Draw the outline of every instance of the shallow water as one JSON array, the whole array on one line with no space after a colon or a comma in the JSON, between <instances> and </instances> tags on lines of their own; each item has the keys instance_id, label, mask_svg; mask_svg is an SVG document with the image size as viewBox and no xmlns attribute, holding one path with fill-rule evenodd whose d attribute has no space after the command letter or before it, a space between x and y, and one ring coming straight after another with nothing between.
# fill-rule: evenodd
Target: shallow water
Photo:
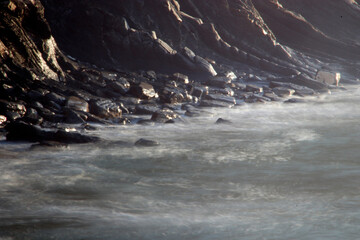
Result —
<instances>
[{"instance_id":1,"label":"shallow water","mask_svg":"<svg viewBox=\"0 0 360 240\"><path fill-rule=\"evenodd\" d=\"M346 92L340 92L311 99L309 103L293 104L252 104L233 109L209 109L210 114L191 119L185 124L149 126L124 126L101 128L94 133L116 143L77 145L62 149L30 148L29 144L0 143L0 239L177 239L358 239L360 220L360 147L360 90L353 88ZM157 140L161 145L157 147L141 148L115 141L133 142L142 137ZM231 125L214 125L215 120L220 117L231 120Z\"/></svg>"}]
</instances>

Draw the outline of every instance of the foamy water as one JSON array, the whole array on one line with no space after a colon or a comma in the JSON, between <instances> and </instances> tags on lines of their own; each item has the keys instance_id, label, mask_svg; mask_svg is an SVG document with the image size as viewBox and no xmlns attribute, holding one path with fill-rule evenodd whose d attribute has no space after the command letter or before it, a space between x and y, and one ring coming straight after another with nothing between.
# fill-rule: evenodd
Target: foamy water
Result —
<instances>
[{"instance_id":1,"label":"foamy water","mask_svg":"<svg viewBox=\"0 0 360 240\"><path fill-rule=\"evenodd\" d=\"M354 239L358 237L360 221L360 161L360 105L360 91L355 88L348 91L312 98L309 103L291 104L252 104L233 109L210 109L211 114L197 118L187 119L188 123L174 125L101 127L95 134L112 141L99 144L75 145L65 149L29 149L29 144L0 143L0 239L230 239ZM157 140L162 145L152 148L133 147L133 143L141 137ZM213 124L220 117L231 120L233 124L225 125ZM124 141L131 144L124 144L118 141Z\"/></svg>"}]
</instances>

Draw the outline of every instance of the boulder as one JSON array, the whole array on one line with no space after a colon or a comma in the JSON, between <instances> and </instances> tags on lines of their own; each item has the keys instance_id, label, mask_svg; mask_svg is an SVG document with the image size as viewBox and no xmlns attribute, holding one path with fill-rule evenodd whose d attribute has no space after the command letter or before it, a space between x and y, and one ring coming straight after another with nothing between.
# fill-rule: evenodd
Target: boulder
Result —
<instances>
[{"instance_id":1,"label":"boulder","mask_svg":"<svg viewBox=\"0 0 360 240\"><path fill-rule=\"evenodd\" d=\"M86 115L82 115L79 113L69 108L66 108L64 112L65 112L64 117L65 117L64 120L66 123L73 124L84 124L85 122L84 118L88 119L87 118Z\"/></svg>"},{"instance_id":2,"label":"boulder","mask_svg":"<svg viewBox=\"0 0 360 240\"><path fill-rule=\"evenodd\" d=\"M185 97L187 94L186 92L182 92L179 88L170 87L166 87L161 91L160 95L160 99L165 103L175 104L184 102L185 101Z\"/></svg>"},{"instance_id":3,"label":"boulder","mask_svg":"<svg viewBox=\"0 0 360 240\"><path fill-rule=\"evenodd\" d=\"M122 95L126 94L129 90L130 88L130 84L125 78L121 78L116 81L114 81L107 85L107 87L111 88L112 90L113 91Z\"/></svg>"},{"instance_id":4,"label":"boulder","mask_svg":"<svg viewBox=\"0 0 360 240\"><path fill-rule=\"evenodd\" d=\"M22 120L29 123L36 124L41 124L43 122L43 118L39 115L36 109L32 108L28 108L26 113Z\"/></svg>"},{"instance_id":5,"label":"boulder","mask_svg":"<svg viewBox=\"0 0 360 240\"><path fill-rule=\"evenodd\" d=\"M155 91L152 85L148 83L144 82L141 82L137 85L135 85L130 88L129 92L136 97L143 99L147 99L156 98L158 97L158 95Z\"/></svg>"},{"instance_id":6,"label":"boulder","mask_svg":"<svg viewBox=\"0 0 360 240\"><path fill-rule=\"evenodd\" d=\"M74 96L70 96L69 98L68 96L66 103L66 107L67 107L74 110L86 112L89 112L89 104L84 100Z\"/></svg>"},{"instance_id":7,"label":"boulder","mask_svg":"<svg viewBox=\"0 0 360 240\"><path fill-rule=\"evenodd\" d=\"M159 143L159 142L152 140L150 140L142 138L138 140L137 140L134 145L138 147L152 147L161 145Z\"/></svg>"},{"instance_id":8,"label":"boulder","mask_svg":"<svg viewBox=\"0 0 360 240\"><path fill-rule=\"evenodd\" d=\"M321 70L320 70L316 73L315 80L329 85L333 85L338 86L339 83L341 78L341 74L337 72L332 72Z\"/></svg>"},{"instance_id":9,"label":"boulder","mask_svg":"<svg viewBox=\"0 0 360 240\"><path fill-rule=\"evenodd\" d=\"M209 90L208 86L196 86L194 87L193 87L191 91L191 95L192 95L200 99L204 96L208 94L209 94Z\"/></svg>"},{"instance_id":10,"label":"boulder","mask_svg":"<svg viewBox=\"0 0 360 240\"><path fill-rule=\"evenodd\" d=\"M48 102L52 101L53 102L54 102L59 105L64 105L66 100L67 99L63 96L59 94L52 92L49 93L45 95L45 100Z\"/></svg>"},{"instance_id":11,"label":"boulder","mask_svg":"<svg viewBox=\"0 0 360 240\"><path fill-rule=\"evenodd\" d=\"M90 103L90 113L91 113L102 118L119 118L122 116L122 112L120 107L117 104L110 100L104 99L102 100L91 100Z\"/></svg>"},{"instance_id":12,"label":"boulder","mask_svg":"<svg viewBox=\"0 0 360 240\"><path fill-rule=\"evenodd\" d=\"M263 92L263 88L255 85L249 84L247 85L246 86L245 90L249 92L254 92L261 93Z\"/></svg>"},{"instance_id":13,"label":"boulder","mask_svg":"<svg viewBox=\"0 0 360 240\"><path fill-rule=\"evenodd\" d=\"M46 132L39 127L22 121L17 121L9 124L5 127L8 133L7 132L6 139L9 141L21 141L36 142L44 140L46 136Z\"/></svg>"},{"instance_id":14,"label":"boulder","mask_svg":"<svg viewBox=\"0 0 360 240\"><path fill-rule=\"evenodd\" d=\"M199 56L195 56L194 59L195 63L198 65L200 70L207 73L212 76L216 76L217 74L217 73L211 64L203 58Z\"/></svg>"},{"instance_id":15,"label":"boulder","mask_svg":"<svg viewBox=\"0 0 360 240\"><path fill-rule=\"evenodd\" d=\"M165 123L166 122L170 120L173 120L179 118L180 116L171 110L169 109L163 109L154 113L153 114L151 118L152 121Z\"/></svg>"}]
</instances>

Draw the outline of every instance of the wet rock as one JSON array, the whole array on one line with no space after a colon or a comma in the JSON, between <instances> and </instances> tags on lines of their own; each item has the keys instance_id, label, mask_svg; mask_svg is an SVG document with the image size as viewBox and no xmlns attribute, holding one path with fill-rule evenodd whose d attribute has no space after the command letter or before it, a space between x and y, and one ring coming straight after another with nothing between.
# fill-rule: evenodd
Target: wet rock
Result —
<instances>
[{"instance_id":1,"label":"wet rock","mask_svg":"<svg viewBox=\"0 0 360 240\"><path fill-rule=\"evenodd\" d=\"M203 100L200 102L200 106L205 107L222 107L229 108L234 107L234 104L226 102L214 100Z\"/></svg>"},{"instance_id":2,"label":"wet rock","mask_svg":"<svg viewBox=\"0 0 360 240\"><path fill-rule=\"evenodd\" d=\"M246 89L244 89L248 92L254 92L261 93L263 92L263 88L255 85L249 84L247 86L246 84Z\"/></svg>"},{"instance_id":3,"label":"wet rock","mask_svg":"<svg viewBox=\"0 0 360 240\"><path fill-rule=\"evenodd\" d=\"M18 112L16 112L9 111L5 113L5 115L9 121L16 121L14 120L18 119L22 117Z\"/></svg>"},{"instance_id":4,"label":"wet rock","mask_svg":"<svg viewBox=\"0 0 360 240\"><path fill-rule=\"evenodd\" d=\"M66 123L73 124L84 124L85 122L84 118L88 119L87 118L86 115L82 115L79 113L71 109L67 108L66 110L65 108L64 120Z\"/></svg>"},{"instance_id":5,"label":"wet rock","mask_svg":"<svg viewBox=\"0 0 360 240\"><path fill-rule=\"evenodd\" d=\"M180 83L185 84L189 84L189 77L186 75L179 73L174 73L173 76L173 80Z\"/></svg>"},{"instance_id":6,"label":"wet rock","mask_svg":"<svg viewBox=\"0 0 360 240\"><path fill-rule=\"evenodd\" d=\"M281 98L274 93L272 92L267 92L266 94L265 92L263 96L271 100L272 101L281 101Z\"/></svg>"},{"instance_id":7,"label":"wet rock","mask_svg":"<svg viewBox=\"0 0 360 240\"><path fill-rule=\"evenodd\" d=\"M179 118L180 116L173 111L169 109L163 109L154 113L153 114L151 118L152 121L165 123L166 122L170 120L173 120Z\"/></svg>"},{"instance_id":8,"label":"wet rock","mask_svg":"<svg viewBox=\"0 0 360 240\"><path fill-rule=\"evenodd\" d=\"M160 110L159 106L154 104L144 104L140 105L137 105L135 108L135 114L144 115L151 115L156 112Z\"/></svg>"},{"instance_id":9,"label":"wet rock","mask_svg":"<svg viewBox=\"0 0 360 240\"><path fill-rule=\"evenodd\" d=\"M283 103L305 103L306 101L306 100L299 98L292 98L287 100Z\"/></svg>"},{"instance_id":10,"label":"wet rock","mask_svg":"<svg viewBox=\"0 0 360 240\"><path fill-rule=\"evenodd\" d=\"M158 97L158 95L151 84L144 82L142 82L137 85L132 86L129 91L132 94L136 97L143 99L147 99L156 98Z\"/></svg>"},{"instance_id":11,"label":"wet rock","mask_svg":"<svg viewBox=\"0 0 360 240\"><path fill-rule=\"evenodd\" d=\"M54 135L48 137L49 140L56 141L64 143L72 144L85 143L97 142L101 139L100 138L93 136L83 135L79 133L75 132L68 132L64 130L57 130Z\"/></svg>"},{"instance_id":12,"label":"wet rock","mask_svg":"<svg viewBox=\"0 0 360 240\"><path fill-rule=\"evenodd\" d=\"M338 86L339 83L341 78L341 74L337 72L331 72L323 70L319 70L316 74L315 79L316 80L318 81L326 84Z\"/></svg>"},{"instance_id":13,"label":"wet rock","mask_svg":"<svg viewBox=\"0 0 360 240\"><path fill-rule=\"evenodd\" d=\"M67 99L63 96L53 92L49 93L45 95L45 100L48 102L52 101L53 102L54 102L59 105L64 105L66 100Z\"/></svg>"},{"instance_id":14,"label":"wet rock","mask_svg":"<svg viewBox=\"0 0 360 240\"><path fill-rule=\"evenodd\" d=\"M103 118L121 118L122 114L121 108L115 103L113 101L106 99L102 100L91 100L89 105L90 107L90 113Z\"/></svg>"},{"instance_id":15,"label":"wet rock","mask_svg":"<svg viewBox=\"0 0 360 240\"><path fill-rule=\"evenodd\" d=\"M41 141L41 142L37 144L33 144L31 147L31 150L34 150L44 148L44 147L49 148L67 148L68 146L68 144L54 141Z\"/></svg>"},{"instance_id":16,"label":"wet rock","mask_svg":"<svg viewBox=\"0 0 360 240\"><path fill-rule=\"evenodd\" d=\"M84 100L74 96L70 96L69 98L68 96L66 103L66 107L67 107L74 110L86 112L89 112L89 104Z\"/></svg>"},{"instance_id":17,"label":"wet rock","mask_svg":"<svg viewBox=\"0 0 360 240\"><path fill-rule=\"evenodd\" d=\"M47 134L45 131L41 130L41 128L37 126L27 123L20 121L16 121L18 122L13 122L7 125L5 128L7 131L6 139L9 141L21 141L36 142L44 140L45 137L46 139Z\"/></svg>"},{"instance_id":18,"label":"wet rock","mask_svg":"<svg viewBox=\"0 0 360 240\"><path fill-rule=\"evenodd\" d=\"M36 109L32 108L28 108L24 118L23 117L23 121L34 124L41 124L43 122L43 118L39 115Z\"/></svg>"},{"instance_id":19,"label":"wet rock","mask_svg":"<svg viewBox=\"0 0 360 240\"><path fill-rule=\"evenodd\" d=\"M209 94L203 99L209 100L213 100L220 101L233 104L236 104L236 99L234 97L230 96L228 96L220 94Z\"/></svg>"},{"instance_id":20,"label":"wet rock","mask_svg":"<svg viewBox=\"0 0 360 240\"><path fill-rule=\"evenodd\" d=\"M229 120L224 119L222 118L218 118L216 122L214 123L217 124L230 124L233 123Z\"/></svg>"},{"instance_id":21,"label":"wet rock","mask_svg":"<svg viewBox=\"0 0 360 240\"><path fill-rule=\"evenodd\" d=\"M271 88L279 87L283 87L288 88L295 90L295 95L304 96L313 95L317 93L312 89L308 87L304 86L297 85L297 84L281 82L271 81L269 85L270 85Z\"/></svg>"},{"instance_id":22,"label":"wet rock","mask_svg":"<svg viewBox=\"0 0 360 240\"><path fill-rule=\"evenodd\" d=\"M249 96L243 100L247 103L264 103L271 102L271 99L268 98L257 94L253 94Z\"/></svg>"},{"instance_id":23,"label":"wet rock","mask_svg":"<svg viewBox=\"0 0 360 240\"><path fill-rule=\"evenodd\" d=\"M150 140L142 138L140 139L135 142L135 146L140 147L152 147L161 145L159 143L159 142L152 140Z\"/></svg>"},{"instance_id":24,"label":"wet rock","mask_svg":"<svg viewBox=\"0 0 360 240\"><path fill-rule=\"evenodd\" d=\"M272 91L277 95L281 97L287 97L292 96L295 92L295 90L289 88L283 87L275 87L277 88L273 88Z\"/></svg>"},{"instance_id":25,"label":"wet rock","mask_svg":"<svg viewBox=\"0 0 360 240\"><path fill-rule=\"evenodd\" d=\"M151 126L155 125L154 121L153 121L150 119L142 119L138 121L135 123L141 125L145 125L150 126L151 124Z\"/></svg>"}]
</instances>

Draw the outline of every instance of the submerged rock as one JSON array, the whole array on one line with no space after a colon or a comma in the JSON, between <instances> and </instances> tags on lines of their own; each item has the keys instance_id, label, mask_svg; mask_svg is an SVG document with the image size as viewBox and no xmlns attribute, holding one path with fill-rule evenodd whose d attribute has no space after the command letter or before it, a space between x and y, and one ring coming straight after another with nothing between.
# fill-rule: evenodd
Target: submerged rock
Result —
<instances>
[{"instance_id":1,"label":"submerged rock","mask_svg":"<svg viewBox=\"0 0 360 240\"><path fill-rule=\"evenodd\" d=\"M159 146L160 144L159 142L152 140L150 140L142 138L138 140L137 140L134 145L138 147L150 147Z\"/></svg>"},{"instance_id":2,"label":"submerged rock","mask_svg":"<svg viewBox=\"0 0 360 240\"><path fill-rule=\"evenodd\" d=\"M230 124L233 123L229 120L224 119L222 118L218 118L216 122L214 123L217 124Z\"/></svg>"}]
</instances>

